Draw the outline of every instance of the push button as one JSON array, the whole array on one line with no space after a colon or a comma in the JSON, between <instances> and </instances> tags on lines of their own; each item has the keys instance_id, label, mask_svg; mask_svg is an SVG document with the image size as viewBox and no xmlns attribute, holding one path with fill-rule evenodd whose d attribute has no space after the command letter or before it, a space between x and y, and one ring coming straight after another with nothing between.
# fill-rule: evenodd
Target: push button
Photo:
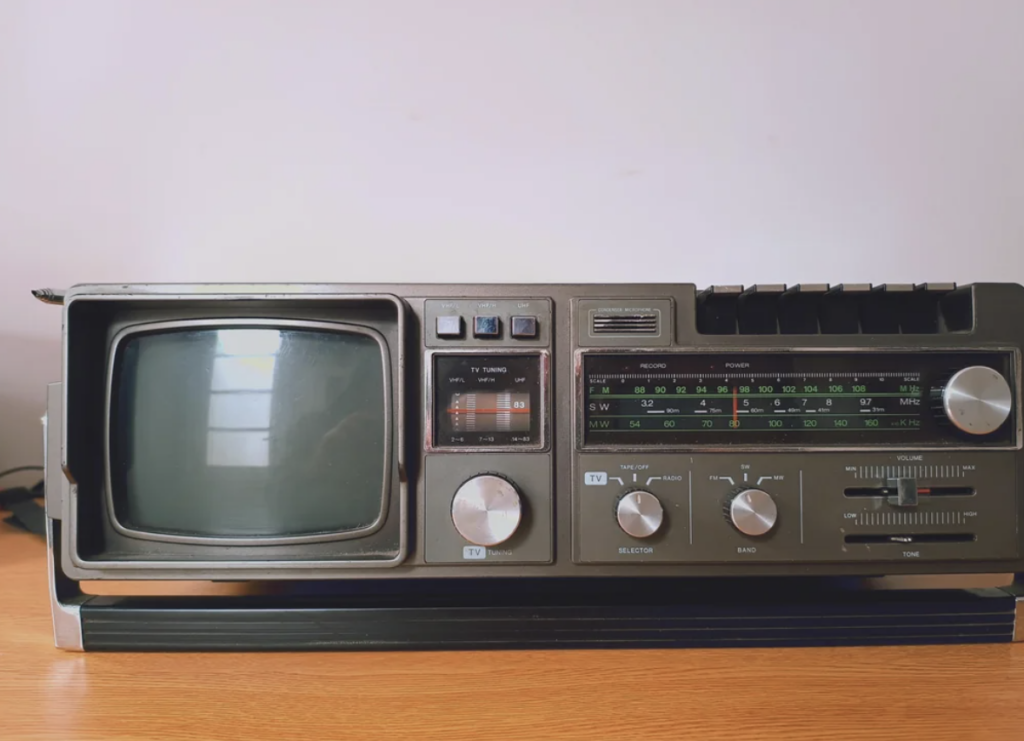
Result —
<instances>
[{"instance_id":1,"label":"push button","mask_svg":"<svg viewBox=\"0 0 1024 741\"><path fill-rule=\"evenodd\" d=\"M500 319L495 316L476 316L474 319L474 337L481 338L491 339L500 337L501 331Z\"/></svg>"},{"instance_id":2,"label":"push button","mask_svg":"<svg viewBox=\"0 0 1024 741\"><path fill-rule=\"evenodd\" d=\"M436 317L436 333L439 338L456 339L463 337L463 321L461 316L455 315L444 315Z\"/></svg>"},{"instance_id":3,"label":"push button","mask_svg":"<svg viewBox=\"0 0 1024 741\"><path fill-rule=\"evenodd\" d=\"M511 319L511 337L519 339L533 339L537 337L538 333L538 321L536 317L532 316L513 316Z\"/></svg>"}]
</instances>

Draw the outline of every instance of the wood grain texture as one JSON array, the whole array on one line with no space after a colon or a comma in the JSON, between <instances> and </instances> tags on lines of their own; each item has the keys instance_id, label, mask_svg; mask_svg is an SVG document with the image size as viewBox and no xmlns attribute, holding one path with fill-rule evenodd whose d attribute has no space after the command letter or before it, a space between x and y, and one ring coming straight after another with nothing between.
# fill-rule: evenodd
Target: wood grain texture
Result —
<instances>
[{"instance_id":1,"label":"wood grain texture","mask_svg":"<svg viewBox=\"0 0 1024 741\"><path fill-rule=\"evenodd\" d=\"M0 739L110 740L149 739L204 741L215 739L472 739L476 741L520 739L797 739L917 739L942 740L1024 738L1024 645L866 648L377 653L182 654L72 654L53 649L47 598L43 543L0 523Z\"/></svg>"}]
</instances>

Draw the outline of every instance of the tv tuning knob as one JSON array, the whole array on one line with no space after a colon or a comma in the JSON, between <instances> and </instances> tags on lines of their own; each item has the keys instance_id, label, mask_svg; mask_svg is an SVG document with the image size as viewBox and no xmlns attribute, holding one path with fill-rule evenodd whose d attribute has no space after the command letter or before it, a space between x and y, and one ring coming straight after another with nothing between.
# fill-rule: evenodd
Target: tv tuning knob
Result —
<instances>
[{"instance_id":1,"label":"tv tuning knob","mask_svg":"<svg viewBox=\"0 0 1024 741\"><path fill-rule=\"evenodd\" d=\"M463 538L474 545L485 546L496 546L508 540L518 530L522 517L522 504L520 492L510 480L495 474L480 474L469 479L458 488L452 501L451 516L455 528Z\"/></svg>"},{"instance_id":2,"label":"tv tuning knob","mask_svg":"<svg viewBox=\"0 0 1024 741\"><path fill-rule=\"evenodd\" d=\"M652 536L661 528L664 518L664 510L658 498L650 492L640 489L629 491L620 498L616 506L616 519L621 529L630 536L637 538L646 538Z\"/></svg>"},{"instance_id":3,"label":"tv tuning knob","mask_svg":"<svg viewBox=\"0 0 1024 741\"><path fill-rule=\"evenodd\" d=\"M730 497L725 507L725 516L737 530L746 535L755 537L767 535L776 525L778 517L778 508L773 498L764 490L754 488L742 489Z\"/></svg>"},{"instance_id":4,"label":"tv tuning knob","mask_svg":"<svg viewBox=\"0 0 1024 741\"><path fill-rule=\"evenodd\" d=\"M987 435L999 429L1011 414L1013 401L1010 385L1000 372L985 366L971 366L954 373L943 386L933 389L932 394L938 410L948 422L961 431L973 435Z\"/></svg>"}]
</instances>

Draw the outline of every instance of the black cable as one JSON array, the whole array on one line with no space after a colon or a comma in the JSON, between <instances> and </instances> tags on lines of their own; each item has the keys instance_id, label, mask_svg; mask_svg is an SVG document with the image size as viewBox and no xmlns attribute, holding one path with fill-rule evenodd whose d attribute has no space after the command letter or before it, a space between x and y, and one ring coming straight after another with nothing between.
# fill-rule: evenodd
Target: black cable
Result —
<instances>
[{"instance_id":1,"label":"black cable","mask_svg":"<svg viewBox=\"0 0 1024 741\"><path fill-rule=\"evenodd\" d=\"M38 465L27 465L13 468L0 472L0 478L2 478L15 473L26 471L43 471L45 467Z\"/></svg>"},{"instance_id":2,"label":"black cable","mask_svg":"<svg viewBox=\"0 0 1024 741\"><path fill-rule=\"evenodd\" d=\"M45 508L34 500L44 496L44 482L40 481L31 489L23 487L0 490L0 511L7 510L11 515L2 520L11 525L43 537L46 537L46 525ZM35 470L40 467L29 467L18 468L17 470Z\"/></svg>"},{"instance_id":3,"label":"black cable","mask_svg":"<svg viewBox=\"0 0 1024 741\"><path fill-rule=\"evenodd\" d=\"M12 514L8 517L4 518L4 522L45 537L45 512L44 508L32 500L44 496L43 481L40 480L33 488L21 487L6 489L0 489L0 510L7 510ZM31 471L44 471L43 466L35 465L27 465L0 471L0 478L17 473Z\"/></svg>"}]
</instances>

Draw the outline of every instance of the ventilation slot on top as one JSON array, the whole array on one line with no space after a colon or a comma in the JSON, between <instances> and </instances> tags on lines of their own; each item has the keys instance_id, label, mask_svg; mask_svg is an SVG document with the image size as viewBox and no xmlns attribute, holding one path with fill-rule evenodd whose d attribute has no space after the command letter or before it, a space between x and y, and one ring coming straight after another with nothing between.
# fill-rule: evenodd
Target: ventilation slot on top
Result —
<instances>
[{"instance_id":1,"label":"ventilation slot on top","mask_svg":"<svg viewBox=\"0 0 1024 741\"><path fill-rule=\"evenodd\" d=\"M606 314L595 314L592 319L592 335L655 335L659 334L658 313Z\"/></svg>"},{"instance_id":2,"label":"ventilation slot on top","mask_svg":"<svg viewBox=\"0 0 1024 741\"><path fill-rule=\"evenodd\" d=\"M851 284L832 286L825 284L782 285L714 286L699 293L696 300L697 330L703 334L871 334L937 334L972 330L974 321L972 288L968 286L958 288L953 284L889 284L885 285Z\"/></svg>"}]
</instances>

